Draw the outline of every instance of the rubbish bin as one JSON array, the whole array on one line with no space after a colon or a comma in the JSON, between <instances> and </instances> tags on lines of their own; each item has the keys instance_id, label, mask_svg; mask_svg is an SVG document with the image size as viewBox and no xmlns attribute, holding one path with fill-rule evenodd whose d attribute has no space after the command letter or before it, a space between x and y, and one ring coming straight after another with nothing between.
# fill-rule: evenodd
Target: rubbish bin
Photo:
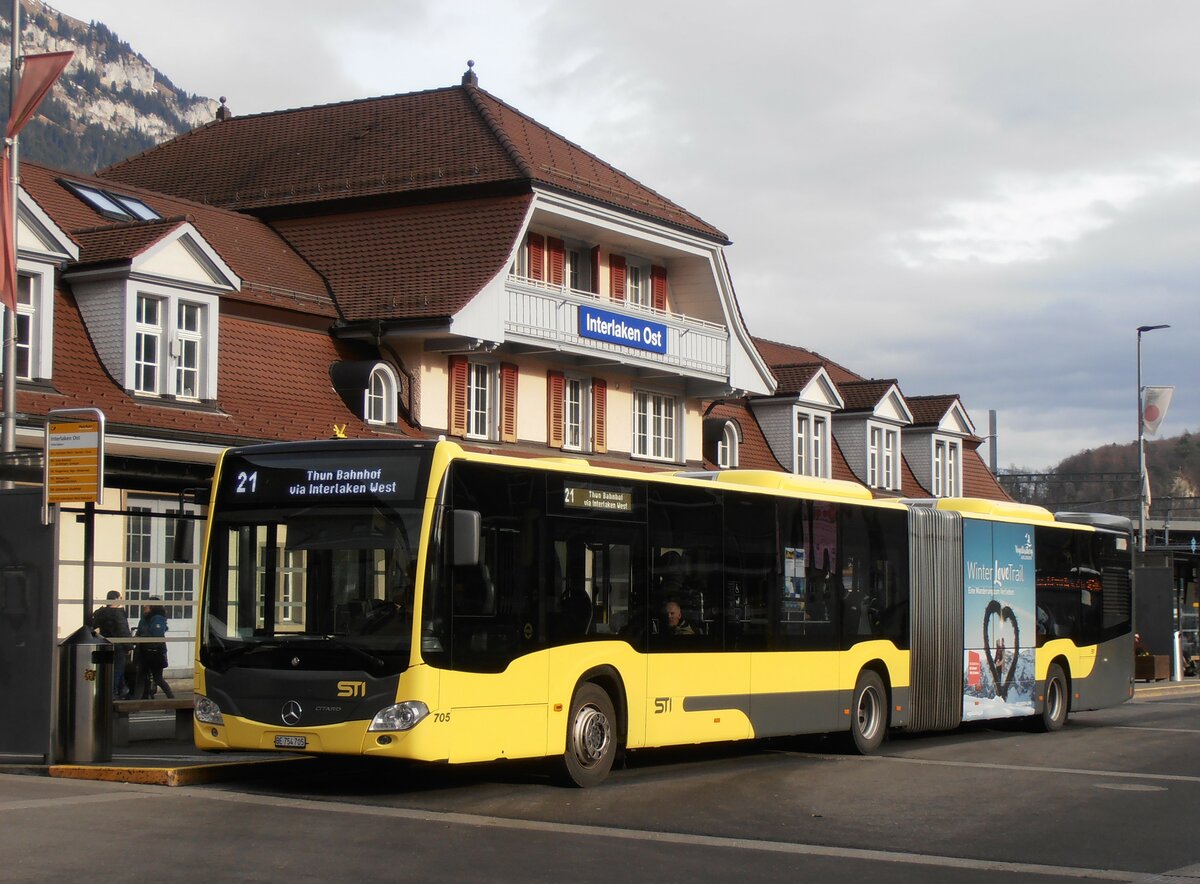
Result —
<instances>
[{"instance_id":1,"label":"rubbish bin","mask_svg":"<svg viewBox=\"0 0 1200 884\"><path fill-rule=\"evenodd\" d=\"M82 627L59 644L60 662L59 757L63 762L81 764L108 761L112 759L112 720L114 647L106 638L94 636L88 627Z\"/></svg>"}]
</instances>

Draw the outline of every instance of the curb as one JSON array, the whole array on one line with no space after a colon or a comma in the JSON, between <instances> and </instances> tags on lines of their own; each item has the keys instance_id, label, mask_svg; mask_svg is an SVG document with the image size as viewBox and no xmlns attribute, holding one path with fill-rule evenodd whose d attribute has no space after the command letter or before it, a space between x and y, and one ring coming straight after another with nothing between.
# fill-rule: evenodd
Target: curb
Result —
<instances>
[{"instance_id":1,"label":"curb","mask_svg":"<svg viewBox=\"0 0 1200 884\"><path fill-rule=\"evenodd\" d=\"M252 761L242 761L166 767L74 765L56 764L44 769L50 777L68 779L131 783L143 785L178 786L200 785L245 777L261 771L267 766L308 761L310 756L287 758L270 758Z\"/></svg>"}]
</instances>

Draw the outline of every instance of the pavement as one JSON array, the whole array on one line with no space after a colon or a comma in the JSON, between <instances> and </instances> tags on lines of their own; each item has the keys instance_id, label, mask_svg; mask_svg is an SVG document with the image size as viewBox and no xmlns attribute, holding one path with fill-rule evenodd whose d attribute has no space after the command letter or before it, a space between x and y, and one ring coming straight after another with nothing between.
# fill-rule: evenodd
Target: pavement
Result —
<instances>
[{"instance_id":1,"label":"pavement","mask_svg":"<svg viewBox=\"0 0 1200 884\"><path fill-rule=\"evenodd\" d=\"M295 754L263 753L213 753L198 749L190 742L174 739L174 714L149 712L130 715L130 746L113 747L111 759L84 764L64 764L0 763L0 775L23 775L169 786L196 785L280 773L278 765L298 765L310 762L314 756ZM1200 695L1200 678L1188 677L1181 681L1135 682L1135 698L1150 701L1178 696Z\"/></svg>"}]
</instances>

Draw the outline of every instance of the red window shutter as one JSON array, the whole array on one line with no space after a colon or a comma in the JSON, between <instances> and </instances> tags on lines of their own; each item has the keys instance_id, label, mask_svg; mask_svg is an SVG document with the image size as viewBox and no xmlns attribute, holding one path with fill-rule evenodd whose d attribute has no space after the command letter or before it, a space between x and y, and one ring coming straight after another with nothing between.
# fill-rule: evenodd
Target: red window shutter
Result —
<instances>
[{"instance_id":1,"label":"red window shutter","mask_svg":"<svg viewBox=\"0 0 1200 884\"><path fill-rule=\"evenodd\" d=\"M595 294L599 294L599 279L600 257L600 250L599 246L594 246L591 251L591 291Z\"/></svg>"},{"instance_id":2,"label":"red window shutter","mask_svg":"<svg viewBox=\"0 0 1200 884\"><path fill-rule=\"evenodd\" d=\"M626 272L626 262L623 256L614 254L609 257L610 267L610 296L615 301L625 301Z\"/></svg>"},{"instance_id":3,"label":"red window shutter","mask_svg":"<svg viewBox=\"0 0 1200 884\"><path fill-rule=\"evenodd\" d=\"M606 413L607 407L606 397L607 385L605 380L598 378L592 378L592 408L593 450L597 453L607 453L607 446Z\"/></svg>"},{"instance_id":4,"label":"red window shutter","mask_svg":"<svg viewBox=\"0 0 1200 884\"><path fill-rule=\"evenodd\" d=\"M667 271L665 267L655 266L651 266L651 281L652 303L655 310L662 311L666 311L667 295Z\"/></svg>"},{"instance_id":5,"label":"red window shutter","mask_svg":"<svg viewBox=\"0 0 1200 884\"><path fill-rule=\"evenodd\" d=\"M500 370L501 416L500 421L500 433L502 442L517 442L517 392L519 369L515 364L501 363Z\"/></svg>"},{"instance_id":6,"label":"red window shutter","mask_svg":"<svg viewBox=\"0 0 1200 884\"><path fill-rule=\"evenodd\" d=\"M563 373L558 371L548 371L548 447L561 449L565 441L564 395L565 381Z\"/></svg>"},{"instance_id":7,"label":"red window shutter","mask_svg":"<svg viewBox=\"0 0 1200 884\"><path fill-rule=\"evenodd\" d=\"M549 258L549 282L553 285L560 286L564 284L565 278L565 243L560 239L548 238L547 243Z\"/></svg>"},{"instance_id":8,"label":"red window shutter","mask_svg":"<svg viewBox=\"0 0 1200 884\"><path fill-rule=\"evenodd\" d=\"M449 397L449 423L448 430L450 435L462 437L466 435L467 426L468 362L465 357L453 356L449 360L450 386Z\"/></svg>"},{"instance_id":9,"label":"red window shutter","mask_svg":"<svg viewBox=\"0 0 1200 884\"><path fill-rule=\"evenodd\" d=\"M528 236L529 277L536 280L544 280L544 263L545 239L541 234L531 233Z\"/></svg>"}]
</instances>

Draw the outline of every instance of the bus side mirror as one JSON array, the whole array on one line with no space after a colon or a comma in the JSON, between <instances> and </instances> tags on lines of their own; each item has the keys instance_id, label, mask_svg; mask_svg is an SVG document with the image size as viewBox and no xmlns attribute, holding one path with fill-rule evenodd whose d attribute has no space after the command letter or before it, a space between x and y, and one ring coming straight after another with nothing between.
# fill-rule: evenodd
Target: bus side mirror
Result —
<instances>
[{"instance_id":1,"label":"bus side mirror","mask_svg":"<svg viewBox=\"0 0 1200 884\"><path fill-rule=\"evenodd\" d=\"M453 510L453 563L454 567L478 565L480 561L481 516L479 511L461 510Z\"/></svg>"},{"instance_id":2,"label":"bus side mirror","mask_svg":"<svg viewBox=\"0 0 1200 884\"><path fill-rule=\"evenodd\" d=\"M191 563L193 559L195 521L191 519L183 518L175 519L172 561L176 563Z\"/></svg>"}]
</instances>

